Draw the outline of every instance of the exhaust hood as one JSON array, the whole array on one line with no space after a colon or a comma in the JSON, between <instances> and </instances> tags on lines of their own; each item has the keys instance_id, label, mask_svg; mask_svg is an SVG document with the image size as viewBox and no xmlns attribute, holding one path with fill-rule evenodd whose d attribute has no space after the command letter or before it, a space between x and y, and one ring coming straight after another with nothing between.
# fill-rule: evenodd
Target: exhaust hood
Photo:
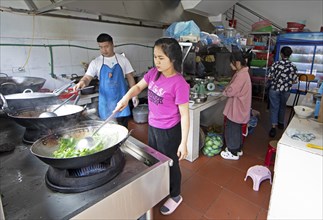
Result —
<instances>
[{"instance_id":1,"label":"exhaust hood","mask_svg":"<svg viewBox=\"0 0 323 220\"><path fill-rule=\"evenodd\" d=\"M209 14L197 13L193 11L184 10L183 5L183 1L177 0L44 0L40 1L36 0L18 0L14 1L10 0L1 0L0 7L1 11L6 11L33 14L41 16L49 16L76 19L91 20L101 22L117 23L122 24L144 26L163 29L174 22L193 20L199 26L201 30L207 31L214 30L213 26L208 19Z\"/></svg>"}]
</instances>

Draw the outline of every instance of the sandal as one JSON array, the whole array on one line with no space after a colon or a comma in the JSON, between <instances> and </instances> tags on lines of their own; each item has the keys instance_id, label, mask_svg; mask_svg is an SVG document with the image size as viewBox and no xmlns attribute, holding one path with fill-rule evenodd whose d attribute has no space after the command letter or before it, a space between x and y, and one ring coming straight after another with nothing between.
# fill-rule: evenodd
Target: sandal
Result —
<instances>
[{"instance_id":1,"label":"sandal","mask_svg":"<svg viewBox=\"0 0 323 220\"><path fill-rule=\"evenodd\" d=\"M180 200L177 202L176 202L171 198L168 199L161 208L160 211L163 215L168 215L172 214L181 203L183 200L182 196L180 196ZM163 211L166 210L168 211ZM163 209L165 210L162 210Z\"/></svg>"}]
</instances>

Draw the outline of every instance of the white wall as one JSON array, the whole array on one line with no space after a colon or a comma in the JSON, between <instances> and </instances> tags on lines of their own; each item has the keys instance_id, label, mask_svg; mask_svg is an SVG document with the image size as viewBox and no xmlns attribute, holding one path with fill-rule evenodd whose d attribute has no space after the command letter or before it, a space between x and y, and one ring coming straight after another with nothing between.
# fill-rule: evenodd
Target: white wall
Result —
<instances>
[{"instance_id":1,"label":"white wall","mask_svg":"<svg viewBox=\"0 0 323 220\"><path fill-rule=\"evenodd\" d=\"M124 52L133 66L137 74L146 71L148 67L153 65L152 49L149 47L144 47L133 45L122 46L118 47L118 45L123 44L133 43L152 46L155 40L162 36L163 31L159 29L130 26L66 19L48 17L13 14L2 12L0 14L0 44L22 44L47 45L66 44L82 46L92 48L98 48L96 41L96 37L102 32L108 33L114 38L115 52ZM50 53L48 47L33 47L17 46L0 46L0 72L5 73L11 76L36 76L46 78L45 88L53 89L59 87L69 80L61 77L62 74L69 76L74 73L82 76L84 72L81 62L89 62L95 57L99 55L99 50L90 50L73 47L53 47L53 52L54 74L58 76L58 79L53 79L50 75L51 70L50 61ZM28 56L30 50L30 57L25 67L25 72L16 72L17 68L25 65ZM33 26L34 28L34 37L33 34Z\"/></svg>"}]
</instances>

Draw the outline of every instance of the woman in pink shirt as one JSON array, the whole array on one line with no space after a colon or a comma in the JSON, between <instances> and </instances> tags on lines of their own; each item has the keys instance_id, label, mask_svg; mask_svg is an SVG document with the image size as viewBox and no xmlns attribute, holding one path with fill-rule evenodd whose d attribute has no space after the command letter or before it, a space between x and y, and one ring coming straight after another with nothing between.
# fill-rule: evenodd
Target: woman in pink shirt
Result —
<instances>
[{"instance_id":1,"label":"woman in pink shirt","mask_svg":"<svg viewBox=\"0 0 323 220\"><path fill-rule=\"evenodd\" d=\"M173 166L170 167L170 197L160 209L161 214L168 215L174 212L184 198L180 195L181 189L181 173L179 165L179 161L185 158L188 154L187 147L187 141L189 129L189 110L188 106L189 98L189 85L185 80L181 73L182 57L182 52L179 44L174 38L161 38L155 42L154 49L154 59L155 67L149 70L145 75L143 79L130 89L118 103L115 111L121 111L127 106L130 99L138 94L143 90L148 87L148 100L149 112L148 121L149 125L148 132L148 144L155 149L167 156L173 160Z\"/></svg>"},{"instance_id":2,"label":"woman in pink shirt","mask_svg":"<svg viewBox=\"0 0 323 220\"><path fill-rule=\"evenodd\" d=\"M227 159L234 160L238 160L240 155L242 157L242 149L243 139L242 135L243 131L243 126L249 122L250 116L251 106L252 92L252 88L248 65L247 64L249 55L241 52L232 52L230 59L231 63L230 64L232 70L236 71L232 78L230 83L223 92L223 95L228 97L223 113L225 117L224 138L225 138L226 148L221 154L222 158Z\"/></svg>"}]
</instances>

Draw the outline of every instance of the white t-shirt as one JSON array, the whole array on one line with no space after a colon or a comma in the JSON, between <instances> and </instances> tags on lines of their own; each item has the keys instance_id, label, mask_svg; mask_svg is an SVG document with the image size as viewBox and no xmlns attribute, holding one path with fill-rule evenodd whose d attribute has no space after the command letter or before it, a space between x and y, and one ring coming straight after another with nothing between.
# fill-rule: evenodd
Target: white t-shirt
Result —
<instances>
[{"instance_id":1,"label":"white t-shirt","mask_svg":"<svg viewBox=\"0 0 323 220\"><path fill-rule=\"evenodd\" d=\"M104 57L104 64L110 67L111 69L115 64L119 63L123 71L124 76L127 74L134 72L134 70L129 61L127 58L119 54L115 53L115 55L111 57ZM100 56L91 61L87 70L85 74L93 77L97 76L99 80L100 78L100 70L102 66L103 62L103 57L101 54ZM116 58L117 56L117 60Z\"/></svg>"}]
</instances>

